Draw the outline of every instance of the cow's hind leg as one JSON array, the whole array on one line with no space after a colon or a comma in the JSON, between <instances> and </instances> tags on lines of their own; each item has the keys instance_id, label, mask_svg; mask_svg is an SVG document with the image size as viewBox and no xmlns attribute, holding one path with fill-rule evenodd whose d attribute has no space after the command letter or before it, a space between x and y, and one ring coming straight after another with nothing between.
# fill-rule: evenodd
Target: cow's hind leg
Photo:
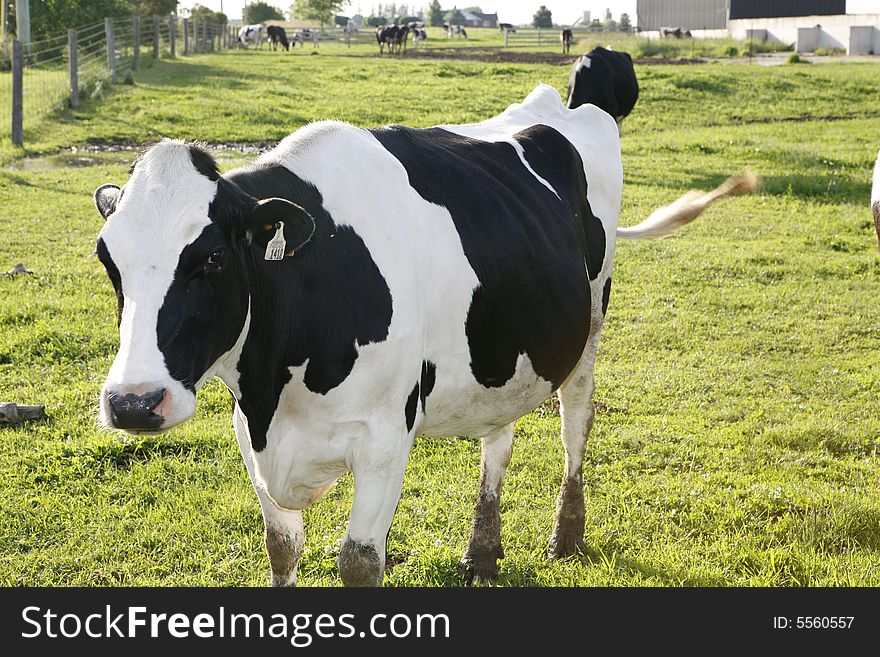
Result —
<instances>
[{"instance_id":1,"label":"cow's hind leg","mask_svg":"<svg viewBox=\"0 0 880 657\"><path fill-rule=\"evenodd\" d=\"M259 499L265 527L264 539L271 569L273 586L295 586L297 578L297 567L302 554L304 542L303 517L301 511L282 509L269 497L264 488L256 479L249 436L245 419L236 407L234 414L234 428L241 452L250 478Z\"/></svg>"},{"instance_id":2,"label":"cow's hind leg","mask_svg":"<svg viewBox=\"0 0 880 657\"><path fill-rule=\"evenodd\" d=\"M503 481L511 456L515 422L503 427L482 438L481 473L479 491L473 514L473 521L466 551L460 565L460 575L470 582L475 580L490 581L496 579L498 572L497 560L504 557L501 541L501 528L500 501Z\"/></svg>"},{"instance_id":3,"label":"cow's hind leg","mask_svg":"<svg viewBox=\"0 0 880 657\"><path fill-rule=\"evenodd\" d=\"M586 348L576 369L558 391L562 421L562 431L561 436L565 453L565 466L560 492L556 502L555 523L549 543L549 555L552 560L571 556L584 547L585 505L583 486L582 464L585 445L593 424L594 410L592 395L594 388L594 371L600 327L594 323Z\"/></svg>"}]
</instances>

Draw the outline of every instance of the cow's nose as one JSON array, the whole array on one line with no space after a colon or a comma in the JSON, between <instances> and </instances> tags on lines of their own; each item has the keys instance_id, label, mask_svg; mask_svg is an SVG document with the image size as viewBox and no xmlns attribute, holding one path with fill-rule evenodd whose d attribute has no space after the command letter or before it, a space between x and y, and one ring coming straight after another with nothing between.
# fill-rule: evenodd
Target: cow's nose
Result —
<instances>
[{"instance_id":1,"label":"cow's nose","mask_svg":"<svg viewBox=\"0 0 880 657\"><path fill-rule=\"evenodd\" d=\"M111 421L114 427L126 430L138 430L153 431L158 430L164 419L160 414L153 412L165 398L166 390L163 388L144 395L130 394L122 394L113 390L107 395L110 408Z\"/></svg>"}]
</instances>

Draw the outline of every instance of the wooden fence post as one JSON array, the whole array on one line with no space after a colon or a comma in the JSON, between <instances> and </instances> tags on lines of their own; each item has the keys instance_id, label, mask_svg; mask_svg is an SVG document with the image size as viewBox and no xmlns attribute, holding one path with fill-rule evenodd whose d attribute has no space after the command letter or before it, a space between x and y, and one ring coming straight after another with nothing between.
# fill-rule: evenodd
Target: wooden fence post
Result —
<instances>
[{"instance_id":1,"label":"wooden fence post","mask_svg":"<svg viewBox=\"0 0 880 657\"><path fill-rule=\"evenodd\" d=\"M176 57L176 24L174 15L170 15L168 19L169 42L170 54L172 58Z\"/></svg>"},{"instance_id":2,"label":"wooden fence post","mask_svg":"<svg viewBox=\"0 0 880 657\"><path fill-rule=\"evenodd\" d=\"M109 18L105 18L105 32L109 73L111 82L115 84L117 82L116 69L116 55L112 20Z\"/></svg>"},{"instance_id":3,"label":"wooden fence post","mask_svg":"<svg viewBox=\"0 0 880 657\"><path fill-rule=\"evenodd\" d=\"M542 45L542 41L541 36L542 34L540 26L537 29L537 45L540 47Z\"/></svg>"},{"instance_id":4,"label":"wooden fence post","mask_svg":"<svg viewBox=\"0 0 880 657\"><path fill-rule=\"evenodd\" d=\"M71 108L78 108L78 43L76 30L70 29L68 32L69 72L69 88L70 94L69 103Z\"/></svg>"},{"instance_id":5,"label":"wooden fence post","mask_svg":"<svg viewBox=\"0 0 880 657\"><path fill-rule=\"evenodd\" d=\"M153 57L154 61L158 61L160 53L160 16L153 16Z\"/></svg>"},{"instance_id":6,"label":"wooden fence post","mask_svg":"<svg viewBox=\"0 0 880 657\"><path fill-rule=\"evenodd\" d=\"M11 135L13 144L19 146L23 145L23 68L22 45L21 41L15 39L12 45L12 100Z\"/></svg>"},{"instance_id":7,"label":"wooden fence post","mask_svg":"<svg viewBox=\"0 0 880 657\"><path fill-rule=\"evenodd\" d=\"M184 51L182 52L185 56L190 54L189 22L188 19L184 17L183 22Z\"/></svg>"},{"instance_id":8,"label":"wooden fence post","mask_svg":"<svg viewBox=\"0 0 880 657\"><path fill-rule=\"evenodd\" d=\"M136 15L132 17L133 27L133 32L134 44L133 51L132 70L135 71L139 70L141 37L140 30L140 17Z\"/></svg>"},{"instance_id":9,"label":"wooden fence post","mask_svg":"<svg viewBox=\"0 0 880 657\"><path fill-rule=\"evenodd\" d=\"M508 36L509 32L508 28L504 28L504 48L508 48Z\"/></svg>"}]
</instances>

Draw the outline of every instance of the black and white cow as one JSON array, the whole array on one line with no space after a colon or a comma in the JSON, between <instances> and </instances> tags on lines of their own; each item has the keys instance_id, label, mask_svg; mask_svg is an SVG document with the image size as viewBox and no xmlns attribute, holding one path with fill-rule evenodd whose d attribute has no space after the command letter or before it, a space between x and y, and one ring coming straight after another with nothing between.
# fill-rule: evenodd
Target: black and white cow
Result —
<instances>
[{"instance_id":1,"label":"black and white cow","mask_svg":"<svg viewBox=\"0 0 880 657\"><path fill-rule=\"evenodd\" d=\"M386 539L399 498L408 456L416 435L482 437L482 476L463 571L468 578L494 578L501 551L499 498L513 443L515 422L558 390L561 403L565 469L550 546L551 557L571 556L584 542L582 456L593 419L593 365L609 299L615 238L660 237L696 217L712 200L744 189L730 183L707 195L690 195L632 228L616 228L623 180L617 127L608 114L592 106L566 110L555 89L542 84L521 103L482 123L413 129L397 125L368 130L329 120L304 126L250 166L221 175L213 158L198 145L162 140L139 157L124 188L104 184L94 195L105 221L96 249L117 294L120 346L101 393L101 415L108 425L134 433L164 432L194 416L197 390L213 375L223 380L235 399L234 426L239 445L262 508L273 584L294 584L304 540L302 510L320 499L345 472L354 472L354 501L338 564L346 585L379 585L383 578Z\"/></svg>"},{"instance_id":2,"label":"black and white cow","mask_svg":"<svg viewBox=\"0 0 880 657\"><path fill-rule=\"evenodd\" d=\"M568 53L570 50L571 44L573 40L573 30L569 28L565 28L560 31L560 41L562 45L562 50L563 54Z\"/></svg>"},{"instance_id":3,"label":"black and white cow","mask_svg":"<svg viewBox=\"0 0 880 657\"><path fill-rule=\"evenodd\" d=\"M285 50L289 50L289 42L286 35L286 31L283 27L275 25L271 25L267 27L267 36L273 50L276 50L279 45L283 47Z\"/></svg>"},{"instance_id":4,"label":"black and white cow","mask_svg":"<svg viewBox=\"0 0 880 657\"><path fill-rule=\"evenodd\" d=\"M262 46L265 27L263 24L253 24L242 26L239 31L238 39L241 46L246 48L249 43L261 48Z\"/></svg>"},{"instance_id":5,"label":"black and white cow","mask_svg":"<svg viewBox=\"0 0 880 657\"><path fill-rule=\"evenodd\" d=\"M382 54L385 46L387 45L389 54L393 54L395 45L397 40L397 36L400 29L398 25L394 24L392 25L383 25L377 26L375 31L376 37L380 50L380 55Z\"/></svg>"},{"instance_id":6,"label":"black and white cow","mask_svg":"<svg viewBox=\"0 0 880 657\"><path fill-rule=\"evenodd\" d=\"M588 103L595 105L606 111L620 124L632 110L638 98L639 88L631 56L625 52L596 47L588 53L582 56L573 64L569 78L567 96L567 106L572 109Z\"/></svg>"}]
</instances>

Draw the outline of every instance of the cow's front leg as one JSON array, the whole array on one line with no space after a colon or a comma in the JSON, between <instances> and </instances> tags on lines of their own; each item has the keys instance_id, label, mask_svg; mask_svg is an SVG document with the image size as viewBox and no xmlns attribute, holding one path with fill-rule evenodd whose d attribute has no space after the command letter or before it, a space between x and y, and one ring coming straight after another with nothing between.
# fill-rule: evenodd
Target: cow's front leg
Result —
<instances>
[{"instance_id":1,"label":"cow's front leg","mask_svg":"<svg viewBox=\"0 0 880 657\"><path fill-rule=\"evenodd\" d=\"M384 571L386 540L401 493L406 463L411 443L411 436L407 443L391 450L379 450L383 454L377 454L362 462L352 463L354 478L354 499L348 529L339 554L338 563L341 578L346 586L381 586Z\"/></svg>"},{"instance_id":2,"label":"cow's front leg","mask_svg":"<svg viewBox=\"0 0 880 657\"><path fill-rule=\"evenodd\" d=\"M467 548L459 569L459 574L469 582L476 580L489 581L494 580L498 573L497 560L504 557L501 539L500 499L504 475L511 457L515 423L512 423L484 437L482 441L482 449L480 487L473 514L473 520Z\"/></svg>"},{"instance_id":3,"label":"cow's front leg","mask_svg":"<svg viewBox=\"0 0 880 657\"><path fill-rule=\"evenodd\" d=\"M271 569L273 586L295 586L297 579L297 567L303 551L304 539L303 517L301 511L282 509L270 498L262 484L256 478L247 423L237 405L234 414L234 427L240 450L253 486L258 497L265 526L264 538Z\"/></svg>"}]
</instances>

